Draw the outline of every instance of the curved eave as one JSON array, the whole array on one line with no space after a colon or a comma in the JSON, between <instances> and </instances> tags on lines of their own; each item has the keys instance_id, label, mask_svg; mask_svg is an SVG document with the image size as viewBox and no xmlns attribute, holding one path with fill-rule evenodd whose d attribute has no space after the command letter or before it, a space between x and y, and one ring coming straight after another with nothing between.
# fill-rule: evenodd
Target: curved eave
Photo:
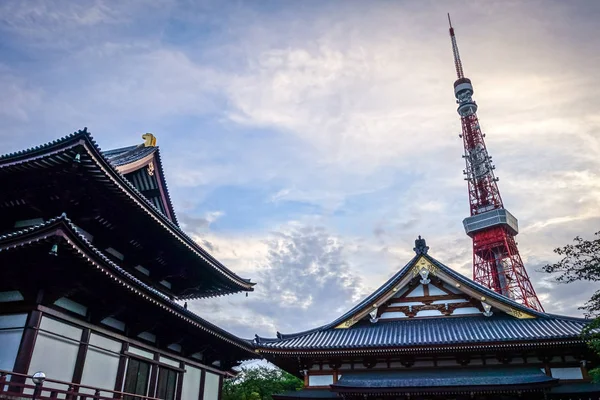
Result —
<instances>
[{"instance_id":1,"label":"curved eave","mask_svg":"<svg viewBox=\"0 0 600 400\"><path fill-rule=\"evenodd\" d=\"M238 337L207 321L171 300L167 296L143 283L110 260L100 251L91 244L84 236L79 233L67 216L63 214L44 223L36 226L0 236L0 251L5 251L31 245L53 236L61 237L78 255L82 261L103 272L106 276L147 301L177 316L192 325L218 338L250 353L255 354L252 344L248 341Z\"/></svg>"},{"instance_id":2,"label":"curved eave","mask_svg":"<svg viewBox=\"0 0 600 400\"><path fill-rule=\"evenodd\" d=\"M175 225L179 227L179 223L173 206L167 183L165 176L164 170L162 166L162 162L160 152L160 151L157 147L157 151L155 153L155 159L156 167L159 173L159 179L164 191L165 201L169 212L171 216L171 219Z\"/></svg>"},{"instance_id":3,"label":"curved eave","mask_svg":"<svg viewBox=\"0 0 600 400\"><path fill-rule=\"evenodd\" d=\"M575 345L586 346L586 341L581 339L571 338L573 339L563 339L542 341L534 340L527 342L520 341L485 343L458 343L450 345L444 344L424 346L411 346L403 347L393 346L338 348L308 348L286 349L269 348L257 346L255 351L267 357L271 356L286 357L311 356L335 356L340 355L363 356L391 355L406 354L428 354L465 352L465 353L485 351L520 350L557 347L566 347Z\"/></svg>"},{"instance_id":4,"label":"curved eave","mask_svg":"<svg viewBox=\"0 0 600 400\"><path fill-rule=\"evenodd\" d=\"M25 150L0 156L0 168L33 162L41 161L45 158L79 146L83 147L93 162L116 187L170 234L213 269L229 280L237 290L217 292L208 295L192 294L180 298L185 299L210 297L245 291L253 291L255 284L246 279L240 277L227 268L201 247L151 203L103 156L101 150L86 129L84 129L58 140L39 146Z\"/></svg>"}]
</instances>

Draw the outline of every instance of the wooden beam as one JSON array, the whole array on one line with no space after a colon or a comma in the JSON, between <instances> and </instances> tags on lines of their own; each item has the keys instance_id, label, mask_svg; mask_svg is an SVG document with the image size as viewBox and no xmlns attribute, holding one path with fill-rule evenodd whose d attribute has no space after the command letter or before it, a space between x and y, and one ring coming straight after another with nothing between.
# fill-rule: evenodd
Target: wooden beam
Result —
<instances>
[{"instance_id":1,"label":"wooden beam","mask_svg":"<svg viewBox=\"0 0 600 400\"><path fill-rule=\"evenodd\" d=\"M89 328L85 328L82 330L82 334L74 369L72 381L73 383L80 384L81 382L84 366L88 348L90 337L91 331Z\"/></svg>"},{"instance_id":2,"label":"wooden beam","mask_svg":"<svg viewBox=\"0 0 600 400\"><path fill-rule=\"evenodd\" d=\"M120 355L118 367L116 380L115 382L114 391L121 392L123 388L123 385L126 371L126 367L128 358L125 354L129 349L129 343L125 342L122 342L121 354ZM120 398L120 393L117 397Z\"/></svg>"},{"instance_id":3,"label":"wooden beam","mask_svg":"<svg viewBox=\"0 0 600 400\"><path fill-rule=\"evenodd\" d=\"M199 400L203 400L204 396L205 383L206 377L206 372L203 368L201 371L200 389L199 392Z\"/></svg>"},{"instance_id":4,"label":"wooden beam","mask_svg":"<svg viewBox=\"0 0 600 400\"><path fill-rule=\"evenodd\" d=\"M425 296L405 297L393 299L390 303L417 302L428 302L449 300L464 299L469 301L470 297L466 295L462 294L449 294L447 295L435 295Z\"/></svg>"},{"instance_id":5,"label":"wooden beam","mask_svg":"<svg viewBox=\"0 0 600 400\"><path fill-rule=\"evenodd\" d=\"M39 326L41 321L42 313L38 310L32 310L28 317L14 366L14 372L22 374L27 374L31 360ZM25 377L14 376L10 379L17 383L25 383ZM22 389L18 388L19 394Z\"/></svg>"}]
</instances>

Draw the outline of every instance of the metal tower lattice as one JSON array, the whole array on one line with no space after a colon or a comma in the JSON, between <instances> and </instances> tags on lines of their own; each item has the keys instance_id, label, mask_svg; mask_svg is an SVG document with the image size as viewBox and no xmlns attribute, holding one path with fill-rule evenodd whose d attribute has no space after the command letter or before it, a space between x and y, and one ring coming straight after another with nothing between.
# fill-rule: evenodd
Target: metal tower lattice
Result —
<instances>
[{"instance_id":1,"label":"metal tower lattice","mask_svg":"<svg viewBox=\"0 0 600 400\"><path fill-rule=\"evenodd\" d=\"M465 78L452 23L448 14L449 28L457 78L454 84L454 91L458 106L457 111L461 118L462 132L459 136L463 139L466 168L463 172L468 183L470 214L463 222L466 232L473 240L473 280L534 310L544 311L532 285L522 261L514 238L518 233L518 220L504 208L494 173L495 167L485 145L484 137L476 114L478 107L472 96L474 92L470 79Z\"/></svg>"}]
</instances>

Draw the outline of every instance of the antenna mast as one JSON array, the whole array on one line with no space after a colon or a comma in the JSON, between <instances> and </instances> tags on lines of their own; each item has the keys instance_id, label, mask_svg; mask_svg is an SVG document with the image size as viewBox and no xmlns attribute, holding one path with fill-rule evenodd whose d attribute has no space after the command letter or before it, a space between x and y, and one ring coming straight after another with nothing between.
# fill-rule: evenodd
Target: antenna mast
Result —
<instances>
[{"instance_id":1,"label":"antenna mast","mask_svg":"<svg viewBox=\"0 0 600 400\"><path fill-rule=\"evenodd\" d=\"M474 92L470 79L464 77L463 68L458 49L454 30L448 13L449 29L456 71L458 79L454 83L454 91L458 106L457 111L461 118L462 132L459 136L463 139L466 168L463 173L468 184L470 216L463 220L465 231L473 240L473 280L532 309L543 312L543 308L531 283L521 258L514 238L518 233L518 220L504 208L497 184L498 179L494 175L494 166L487 150L476 112L478 107L472 96Z\"/></svg>"}]
</instances>

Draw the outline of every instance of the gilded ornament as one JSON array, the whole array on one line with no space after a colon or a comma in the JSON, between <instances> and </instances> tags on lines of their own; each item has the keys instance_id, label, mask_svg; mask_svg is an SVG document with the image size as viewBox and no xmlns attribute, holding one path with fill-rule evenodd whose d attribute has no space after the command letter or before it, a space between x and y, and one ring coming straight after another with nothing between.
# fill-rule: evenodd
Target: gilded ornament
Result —
<instances>
[{"instance_id":1,"label":"gilded ornament","mask_svg":"<svg viewBox=\"0 0 600 400\"><path fill-rule=\"evenodd\" d=\"M148 174L149 176L153 176L154 175L154 171L155 167L154 168L154 163L151 161L148 165Z\"/></svg>"}]
</instances>

